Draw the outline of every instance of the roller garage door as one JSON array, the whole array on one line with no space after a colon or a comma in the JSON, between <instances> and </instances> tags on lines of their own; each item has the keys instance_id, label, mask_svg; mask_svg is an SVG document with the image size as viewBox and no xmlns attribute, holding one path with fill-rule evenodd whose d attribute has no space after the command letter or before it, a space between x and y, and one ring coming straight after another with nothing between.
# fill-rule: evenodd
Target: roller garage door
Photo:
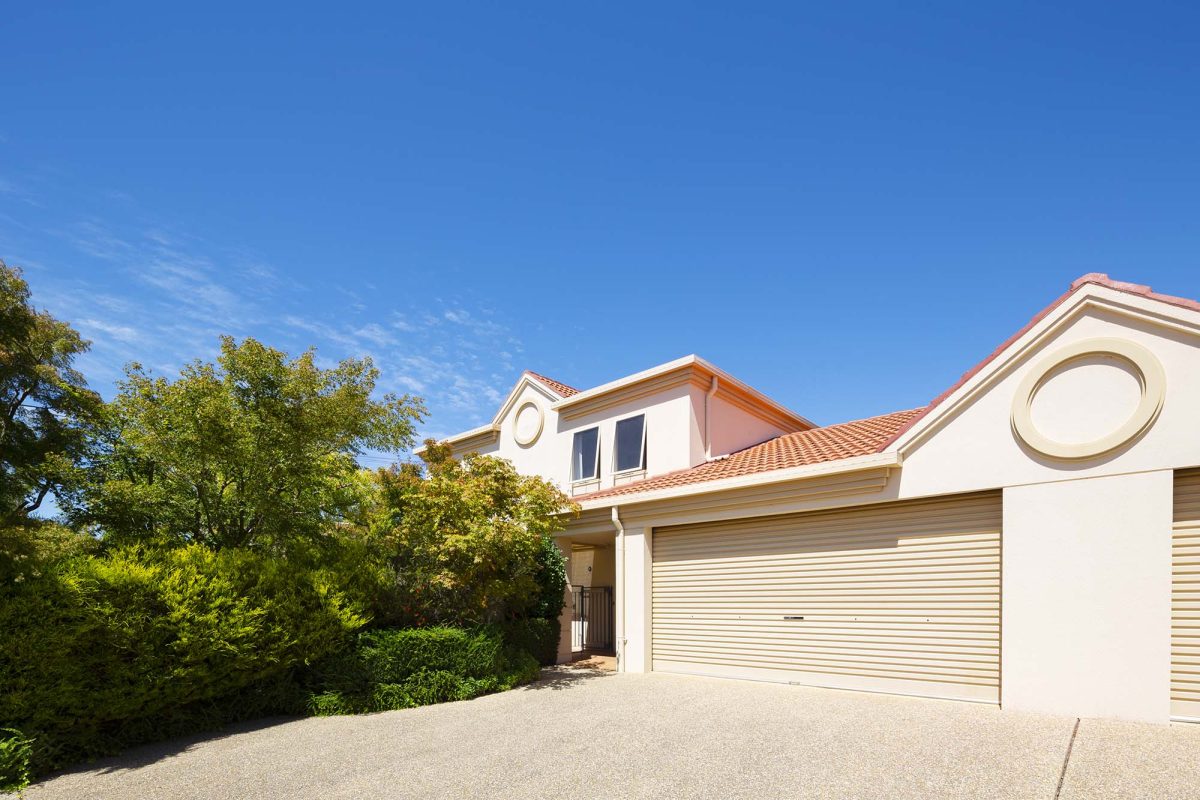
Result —
<instances>
[{"instance_id":1,"label":"roller garage door","mask_svg":"<svg viewBox=\"0 0 1200 800\"><path fill-rule=\"evenodd\" d=\"M652 657L655 670L994 702L999 702L1000 557L1001 499L998 492L919 501L895 502L841 510L663 528L654 530L652 588Z\"/></svg>"},{"instance_id":2,"label":"roller garage door","mask_svg":"<svg viewBox=\"0 0 1200 800\"><path fill-rule=\"evenodd\" d=\"M1173 543L1171 709L1172 717L1200 720L1200 469L1176 473Z\"/></svg>"}]
</instances>

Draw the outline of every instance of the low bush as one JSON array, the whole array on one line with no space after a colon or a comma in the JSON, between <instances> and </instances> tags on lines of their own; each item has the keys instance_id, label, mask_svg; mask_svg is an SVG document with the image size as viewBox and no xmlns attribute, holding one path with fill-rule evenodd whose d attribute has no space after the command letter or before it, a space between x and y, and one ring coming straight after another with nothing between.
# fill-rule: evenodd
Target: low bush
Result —
<instances>
[{"instance_id":1,"label":"low bush","mask_svg":"<svg viewBox=\"0 0 1200 800\"><path fill-rule=\"evenodd\" d=\"M365 619L338 593L314 575L283 560L241 550L213 551L199 545L159 551L119 550L103 556L67 559L29 580L0 590L0 724L18 729L34 740L30 762L35 772L118 751L132 745L218 726L225 721L301 709L304 699L291 677L296 668L346 648Z\"/></svg>"},{"instance_id":2,"label":"low bush","mask_svg":"<svg viewBox=\"0 0 1200 800\"><path fill-rule=\"evenodd\" d=\"M473 630L445 627L367 631L359 635L356 646L351 650L325 660L309 671L306 680L311 689L306 710L315 715L334 715L406 708L453 700L465 700L487 693L505 690L538 678L539 666L535 657L510 641L497 626L485 626Z\"/></svg>"},{"instance_id":3,"label":"low bush","mask_svg":"<svg viewBox=\"0 0 1200 800\"><path fill-rule=\"evenodd\" d=\"M30 766L33 741L17 730L9 728L0 728L0 792L12 792L19 791L27 786L32 778Z\"/></svg>"},{"instance_id":4,"label":"low bush","mask_svg":"<svg viewBox=\"0 0 1200 800\"><path fill-rule=\"evenodd\" d=\"M509 623L505 629L505 635L512 646L530 654L542 665L549 666L557 662L561 626L558 619L530 618Z\"/></svg>"}]
</instances>

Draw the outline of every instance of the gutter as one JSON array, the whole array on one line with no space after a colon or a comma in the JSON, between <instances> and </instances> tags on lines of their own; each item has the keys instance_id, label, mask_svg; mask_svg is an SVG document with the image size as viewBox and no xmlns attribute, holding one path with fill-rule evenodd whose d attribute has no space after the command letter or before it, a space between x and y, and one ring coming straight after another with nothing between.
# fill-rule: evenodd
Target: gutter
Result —
<instances>
[{"instance_id":1,"label":"gutter","mask_svg":"<svg viewBox=\"0 0 1200 800\"><path fill-rule=\"evenodd\" d=\"M903 460L899 452L891 451L796 467L773 470L735 477L705 481L643 492L618 495L592 500L583 499L576 502L583 511L634 504L714 493L727 490L780 483L814 477L832 475L882 467L893 468L902 466Z\"/></svg>"}]
</instances>

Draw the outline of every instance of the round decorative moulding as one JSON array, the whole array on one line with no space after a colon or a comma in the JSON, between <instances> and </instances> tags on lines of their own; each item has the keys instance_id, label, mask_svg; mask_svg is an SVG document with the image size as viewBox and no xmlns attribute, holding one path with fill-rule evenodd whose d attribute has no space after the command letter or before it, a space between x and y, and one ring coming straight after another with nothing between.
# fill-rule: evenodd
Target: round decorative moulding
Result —
<instances>
[{"instance_id":1,"label":"round decorative moulding","mask_svg":"<svg viewBox=\"0 0 1200 800\"><path fill-rule=\"evenodd\" d=\"M532 401L527 401L518 408L514 417L514 437L517 443L522 446L528 446L536 442L542 431L544 423L544 413L539 405Z\"/></svg>"},{"instance_id":2,"label":"round decorative moulding","mask_svg":"<svg viewBox=\"0 0 1200 800\"><path fill-rule=\"evenodd\" d=\"M1165 399L1165 374L1160 361L1147 349L1126 339L1098 338L1074 343L1052 353L1033 368L1022 381L1013 400L1011 420L1014 433L1033 450L1055 459L1078 460L1106 454L1143 434L1157 419Z\"/></svg>"}]
</instances>

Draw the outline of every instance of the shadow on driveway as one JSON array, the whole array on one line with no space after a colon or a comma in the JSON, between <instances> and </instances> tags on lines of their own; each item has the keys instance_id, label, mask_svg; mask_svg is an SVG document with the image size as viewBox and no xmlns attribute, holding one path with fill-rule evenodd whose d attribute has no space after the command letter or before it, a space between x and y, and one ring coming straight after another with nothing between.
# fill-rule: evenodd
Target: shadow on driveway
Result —
<instances>
[{"instance_id":1,"label":"shadow on driveway","mask_svg":"<svg viewBox=\"0 0 1200 800\"><path fill-rule=\"evenodd\" d=\"M150 744L136 746L122 753L85 762L45 775L42 780L82 773L109 774L138 769L184 754L199 746L246 734L259 732L307 718L302 716L275 716L271 717L232 723L219 728ZM611 671L583 666L562 665L542 669L539 680L514 688L513 692L559 691L590 681L611 676ZM383 711L361 716L392 713L391 711Z\"/></svg>"}]
</instances>

